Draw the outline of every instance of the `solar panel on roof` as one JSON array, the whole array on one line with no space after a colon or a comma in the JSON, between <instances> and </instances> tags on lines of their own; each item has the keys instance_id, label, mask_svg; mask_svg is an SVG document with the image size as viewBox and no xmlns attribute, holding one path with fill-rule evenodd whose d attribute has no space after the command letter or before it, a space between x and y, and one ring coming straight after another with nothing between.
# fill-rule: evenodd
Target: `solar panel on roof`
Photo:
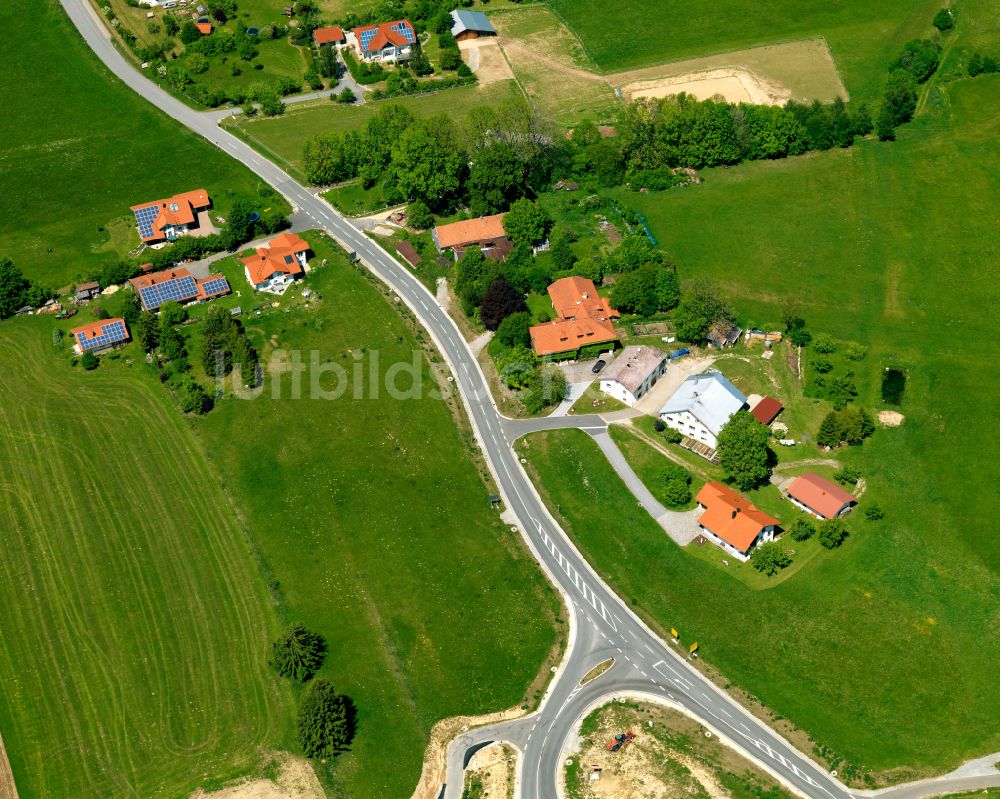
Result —
<instances>
[{"instance_id":1,"label":"solar panel on roof","mask_svg":"<svg viewBox=\"0 0 1000 799\"><path fill-rule=\"evenodd\" d=\"M154 234L153 225L159 213L159 209L157 205L152 205L134 211L140 234L143 238L151 238Z\"/></svg>"},{"instance_id":2,"label":"solar panel on roof","mask_svg":"<svg viewBox=\"0 0 1000 799\"><path fill-rule=\"evenodd\" d=\"M198 291L194 277L184 276L140 289L140 297L144 306L149 310L154 310L164 303L171 300L180 302L198 297Z\"/></svg>"},{"instance_id":3,"label":"solar panel on roof","mask_svg":"<svg viewBox=\"0 0 1000 799\"><path fill-rule=\"evenodd\" d=\"M97 336L89 338L83 333L77 334L77 339L80 346L81 350L86 351L101 348L108 345L123 341L127 338L124 322L116 321L104 325L100 328L101 334Z\"/></svg>"},{"instance_id":4,"label":"solar panel on roof","mask_svg":"<svg viewBox=\"0 0 1000 799\"><path fill-rule=\"evenodd\" d=\"M219 277L207 280L202 285L202 289L206 295L212 295L228 291L230 287L227 281L224 277Z\"/></svg>"}]
</instances>

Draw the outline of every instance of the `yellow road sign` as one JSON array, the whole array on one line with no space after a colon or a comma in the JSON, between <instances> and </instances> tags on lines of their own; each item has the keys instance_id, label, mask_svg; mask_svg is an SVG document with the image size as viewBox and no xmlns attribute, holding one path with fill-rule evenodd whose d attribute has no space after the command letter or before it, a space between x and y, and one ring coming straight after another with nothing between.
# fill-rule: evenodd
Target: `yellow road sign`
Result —
<instances>
[{"instance_id":1,"label":"yellow road sign","mask_svg":"<svg viewBox=\"0 0 1000 799\"><path fill-rule=\"evenodd\" d=\"M689 652L693 654L698 648L700 645L696 642L689 647Z\"/></svg>"},{"instance_id":2,"label":"yellow road sign","mask_svg":"<svg viewBox=\"0 0 1000 799\"><path fill-rule=\"evenodd\" d=\"M671 628L670 632L671 632L672 637L676 639L679 638L679 634L677 630L675 628Z\"/></svg>"}]
</instances>

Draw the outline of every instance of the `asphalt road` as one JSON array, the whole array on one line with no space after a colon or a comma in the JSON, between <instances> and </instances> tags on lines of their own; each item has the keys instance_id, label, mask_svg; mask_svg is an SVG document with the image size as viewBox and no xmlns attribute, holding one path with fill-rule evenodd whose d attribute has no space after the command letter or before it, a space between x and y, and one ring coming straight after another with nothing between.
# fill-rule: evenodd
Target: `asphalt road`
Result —
<instances>
[{"instance_id":1,"label":"asphalt road","mask_svg":"<svg viewBox=\"0 0 1000 799\"><path fill-rule=\"evenodd\" d=\"M571 639L566 658L552 682L539 711L523 719L467 733L450 748L452 766L443 794L458 799L462 789L461 765L468 747L484 741L501 739L515 744L521 749L521 795L526 799L556 799L564 746L583 712L599 698L632 691L652 695L686 710L805 797L846 799L852 794L826 771L757 719L699 673L676 649L659 638L600 580L547 511L511 448L512 438L530 426L503 419L495 408L484 376L456 326L431 293L394 258L282 170L215 124L216 115L195 112L144 77L118 52L87 0L61 0L63 6L89 45L118 80L252 170L281 193L309 220L353 252L413 310L448 362L480 442L506 502L536 558L565 597L571 614ZM590 668L612 655L617 664L606 674L582 687L579 680ZM567 426L587 426L588 416L567 421Z\"/></svg>"}]
</instances>

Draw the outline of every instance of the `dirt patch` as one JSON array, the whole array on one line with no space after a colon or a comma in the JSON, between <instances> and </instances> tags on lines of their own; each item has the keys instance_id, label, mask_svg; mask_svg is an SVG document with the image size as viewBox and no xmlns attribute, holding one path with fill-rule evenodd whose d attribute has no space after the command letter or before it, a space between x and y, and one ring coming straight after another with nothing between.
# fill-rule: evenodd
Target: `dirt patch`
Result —
<instances>
[{"instance_id":1,"label":"dirt patch","mask_svg":"<svg viewBox=\"0 0 1000 799\"><path fill-rule=\"evenodd\" d=\"M577 795L590 799L671 799L678 796L707 796L713 799L728 799L733 793L725 786L741 781L748 795L775 789L774 796L788 796L769 776L712 736L706 737L706 730L695 721L675 711L649 704L611 705L597 710L584 721L581 730L584 740L574 760L577 768L568 770L567 779L577 781ZM636 738L616 752L609 752L605 746L615 735L630 731ZM595 773L600 776L595 780L590 776Z\"/></svg>"},{"instance_id":2,"label":"dirt patch","mask_svg":"<svg viewBox=\"0 0 1000 799\"><path fill-rule=\"evenodd\" d=\"M0 737L0 799L18 799L18 795L12 771L6 753L2 737Z\"/></svg>"},{"instance_id":3,"label":"dirt patch","mask_svg":"<svg viewBox=\"0 0 1000 799\"><path fill-rule=\"evenodd\" d=\"M898 412L894 411L883 410L878 412L878 420L884 427L897 427L901 425L905 419L904 415Z\"/></svg>"},{"instance_id":4,"label":"dirt patch","mask_svg":"<svg viewBox=\"0 0 1000 799\"><path fill-rule=\"evenodd\" d=\"M784 87L764 79L746 70L729 68L681 75L631 83L622 87L622 95L627 100L643 98L660 98L685 93L701 100L719 98L732 103L749 103L765 105L784 105L791 97L791 92Z\"/></svg>"},{"instance_id":5,"label":"dirt patch","mask_svg":"<svg viewBox=\"0 0 1000 799\"><path fill-rule=\"evenodd\" d=\"M500 48L499 43L495 38L479 40L468 40L459 43L459 47L467 63L477 78L479 87L502 81L513 79L514 75Z\"/></svg>"},{"instance_id":6,"label":"dirt patch","mask_svg":"<svg viewBox=\"0 0 1000 799\"><path fill-rule=\"evenodd\" d=\"M277 768L277 775L273 780L269 778L250 780L210 793L199 790L191 795L190 799L325 799L325 793L309 762L305 758L294 757L285 753L276 753L272 762Z\"/></svg>"},{"instance_id":7,"label":"dirt patch","mask_svg":"<svg viewBox=\"0 0 1000 799\"><path fill-rule=\"evenodd\" d=\"M516 753L510 746L502 744L494 744L477 751L471 759L465 777L465 795L495 799L513 799L515 784L515 764Z\"/></svg>"},{"instance_id":8,"label":"dirt patch","mask_svg":"<svg viewBox=\"0 0 1000 799\"><path fill-rule=\"evenodd\" d=\"M743 73L767 86L776 87L782 95L804 101L815 99L831 101L837 97L847 100L849 96L842 82L826 41L821 37L713 55L608 75L611 85L623 87L633 83L682 78L686 76L701 76L720 71L732 75Z\"/></svg>"}]
</instances>

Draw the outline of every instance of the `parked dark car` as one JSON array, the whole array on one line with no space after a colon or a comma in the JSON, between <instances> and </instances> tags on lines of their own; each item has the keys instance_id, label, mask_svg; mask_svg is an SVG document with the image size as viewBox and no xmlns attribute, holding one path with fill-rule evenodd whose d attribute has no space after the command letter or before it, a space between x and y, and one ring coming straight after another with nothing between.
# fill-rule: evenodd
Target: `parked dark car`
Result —
<instances>
[{"instance_id":1,"label":"parked dark car","mask_svg":"<svg viewBox=\"0 0 1000 799\"><path fill-rule=\"evenodd\" d=\"M607 365L605 360L599 358L596 362L592 368L592 373L596 374L602 371L605 366Z\"/></svg>"}]
</instances>

